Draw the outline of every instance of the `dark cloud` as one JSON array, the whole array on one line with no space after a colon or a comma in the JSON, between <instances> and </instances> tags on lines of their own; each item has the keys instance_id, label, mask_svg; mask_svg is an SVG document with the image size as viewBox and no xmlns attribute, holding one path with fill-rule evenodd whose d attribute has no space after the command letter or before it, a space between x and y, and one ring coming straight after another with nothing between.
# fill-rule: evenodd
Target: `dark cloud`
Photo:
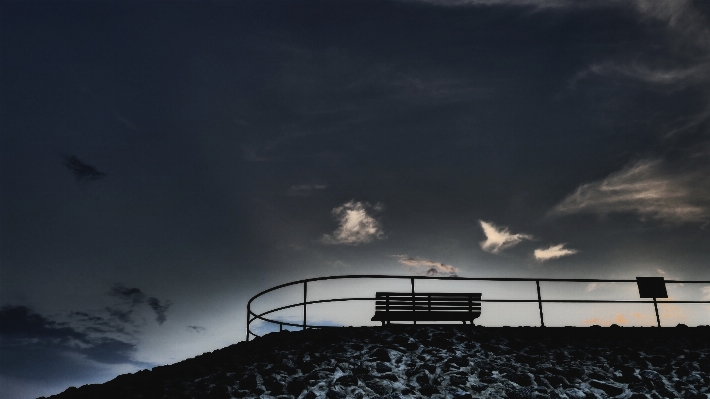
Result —
<instances>
[{"instance_id":1,"label":"dark cloud","mask_svg":"<svg viewBox=\"0 0 710 399\"><path fill-rule=\"evenodd\" d=\"M112 317L123 323L129 324L133 324L135 323L132 317L133 309L118 309L110 307L106 307L105 309L108 314Z\"/></svg>"},{"instance_id":2,"label":"dark cloud","mask_svg":"<svg viewBox=\"0 0 710 399\"><path fill-rule=\"evenodd\" d=\"M190 325L191 326L187 326L187 328L188 330L196 333L200 333L206 331L206 328L200 326Z\"/></svg>"},{"instance_id":3,"label":"dark cloud","mask_svg":"<svg viewBox=\"0 0 710 399\"><path fill-rule=\"evenodd\" d=\"M113 285L110 291L110 295L117 297L130 302L134 306L141 303L145 302L145 295L140 289L136 288L129 288L120 283L118 283Z\"/></svg>"},{"instance_id":4,"label":"dark cloud","mask_svg":"<svg viewBox=\"0 0 710 399\"><path fill-rule=\"evenodd\" d=\"M100 179L106 176L104 173L100 172L94 167L83 162L73 155L64 157L63 165L69 169L74 175L77 181L91 181Z\"/></svg>"},{"instance_id":5,"label":"dark cloud","mask_svg":"<svg viewBox=\"0 0 710 399\"><path fill-rule=\"evenodd\" d=\"M76 339L83 340L85 337L77 331L67 327L61 327L56 321L50 320L40 315L35 313L27 307L23 306L8 306L0 308L0 333L4 338L25 340L29 339L52 340L57 339L61 342L65 342L70 339Z\"/></svg>"},{"instance_id":6,"label":"dark cloud","mask_svg":"<svg viewBox=\"0 0 710 399\"><path fill-rule=\"evenodd\" d=\"M120 283L116 283L112 287L109 294L114 297L118 298L130 307L124 309L112 307L107 307L106 310L111 316L124 323L131 324L135 323L133 317L134 309L139 305L145 303L155 312L157 324L163 324L166 320L166 312L172 304L169 300L162 301L155 297L148 297L138 288L133 288L127 287Z\"/></svg>"},{"instance_id":7,"label":"dark cloud","mask_svg":"<svg viewBox=\"0 0 710 399\"><path fill-rule=\"evenodd\" d=\"M0 373L20 378L36 378L39 372L45 381L73 378L90 378L91 375L104 372L100 367L80 360L84 359L103 364L128 364L145 368L146 363L136 362L133 358L137 345L130 339L123 340L97 333L108 332L103 328L88 328L70 323L61 323L37 313L25 306L8 305L0 308L0 350L3 354L0 358ZM85 321L103 323L103 318L77 311L74 315Z\"/></svg>"},{"instance_id":8,"label":"dark cloud","mask_svg":"<svg viewBox=\"0 0 710 399\"><path fill-rule=\"evenodd\" d=\"M156 320L159 324L163 324L166 320L166 313L168 309L172 304L170 301L163 301L161 304L161 301L154 297L150 297L147 302L150 307L156 314Z\"/></svg>"}]
</instances>

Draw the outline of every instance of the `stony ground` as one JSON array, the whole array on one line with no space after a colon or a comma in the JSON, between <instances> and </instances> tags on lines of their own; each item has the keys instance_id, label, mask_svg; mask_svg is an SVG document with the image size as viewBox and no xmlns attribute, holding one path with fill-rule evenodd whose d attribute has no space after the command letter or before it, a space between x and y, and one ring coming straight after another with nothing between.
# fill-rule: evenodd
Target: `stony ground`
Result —
<instances>
[{"instance_id":1,"label":"stony ground","mask_svg":"<svg viewBox=\"0 0 710 399\"><path fill-rule=\"evenodd\" d=\"M121 376L105 384L72 388L54 398L307 398L512 398L710 398L710 327L642 328L531 328L495 328L464 326L388 326L273 333L248 343L244 342L173 365Z\"/></svg>"}]
</instances>

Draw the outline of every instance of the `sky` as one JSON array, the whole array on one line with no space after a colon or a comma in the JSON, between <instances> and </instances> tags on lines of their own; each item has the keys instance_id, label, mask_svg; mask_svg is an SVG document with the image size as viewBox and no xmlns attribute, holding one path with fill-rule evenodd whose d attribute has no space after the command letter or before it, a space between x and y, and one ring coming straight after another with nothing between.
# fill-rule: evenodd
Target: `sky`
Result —
<instances>
[{"instance_id":1,"label":"sky","mask_svg":"<svg viewBox=\"0 0 710 399\"><path fill-rule=\"evenodd\" d=\"M261 290L301 278L349 274L428 276L633 279L637 276L662 276L667 279L710 280L710 4L686 0L384 0L380 1L236 0L197 2L1 2L0 7L0 384L3 398L30 398L189 358L245 339L246 301ZM596 306L555 311L548 325L654 325L655 319L647 308ZM634 285L587 284L572 286L543 284L543 296L636 296ZM503 310L484 304L481 325L536 325L537 310L520 305ZM308 312L323 323L368 325L372 309L346 307ZM669 324L708 324L709 307L662 305L662 319ZM381 285L352 282L308 287L313 298L370 292ZM534 285L480 286L485 297L535 297ZM672 298L710 299L710 285L668 285ZM298 286L260 302L260 309L300 299Z\"/></svg>"}]
</instances>

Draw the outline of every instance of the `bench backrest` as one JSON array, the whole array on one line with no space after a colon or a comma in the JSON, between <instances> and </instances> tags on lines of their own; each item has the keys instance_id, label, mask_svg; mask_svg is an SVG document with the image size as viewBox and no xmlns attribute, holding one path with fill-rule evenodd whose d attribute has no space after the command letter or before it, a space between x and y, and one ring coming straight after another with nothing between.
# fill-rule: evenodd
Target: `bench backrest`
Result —
<instances>
[{"instance_id":1,"label":"bench backrest","mask_svg":"<svg viewBox=\"0 0 710 399\"><path fill-rule=\"evenodd\" d=\"M454 311L471 312L480 312L480 307L481 293L406 293L384 292L376 292L376 311L381 312L406 312L419 311L432 312L443 311L450 312Z\"/></svg>"}]
</instances>

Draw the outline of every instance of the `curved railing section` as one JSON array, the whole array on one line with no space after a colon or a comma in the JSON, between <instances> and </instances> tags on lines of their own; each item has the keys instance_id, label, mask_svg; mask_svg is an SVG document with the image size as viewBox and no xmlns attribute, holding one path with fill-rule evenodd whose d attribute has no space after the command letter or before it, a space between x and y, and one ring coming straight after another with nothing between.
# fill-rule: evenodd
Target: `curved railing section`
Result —
<instances>
[{"instance_id":1,"label":"curved railing section","mask_svg":"<svg viewBox=\"0 0 710 399\"><path fill-rule=\"evenodd\" d=\"M653 303L656 310L656 317L660 328L660 320L656 303L668 304L673 303L701 303L710 304L710 301L671 300L659 302L654 298L650 300L608 300L576 299L542 299L540 287L540 282L602 283L637 283L636 279L623 279L619 280L603 279L574 279L552 278L485 278L412 276L390 275L341 275L303 279L275 286L260 292L248 300L247 307L246 341L249 341L251 337L259 337L259 335L251 331L251 323L258 320L277 325L281 331L284 326L299 327L303 329L314 328L334 328L334 326L307 324L307 313L308 305L323 303L357 301L375 301L375 297L349 297L315 300L308 301L308 283L329 280L358 279L377 279L410 280L412 293L415 293L415 280L477 281L516 282L535 282L537 291L537 299L481 299L480 302L491 302L538 303L540 322L541 327L545 327L543 312L543 303ZM303 285L303 296L302 301L278 307L259 313L252 312L252 303L257 299L277 290L298 285ZM298 307L302 307L303 321L299 324L271 319L266 316L279 311ZM710 284L710 281L686 280L663 280L664 283L677 284Z\"/></svg>"}]
</instances>

